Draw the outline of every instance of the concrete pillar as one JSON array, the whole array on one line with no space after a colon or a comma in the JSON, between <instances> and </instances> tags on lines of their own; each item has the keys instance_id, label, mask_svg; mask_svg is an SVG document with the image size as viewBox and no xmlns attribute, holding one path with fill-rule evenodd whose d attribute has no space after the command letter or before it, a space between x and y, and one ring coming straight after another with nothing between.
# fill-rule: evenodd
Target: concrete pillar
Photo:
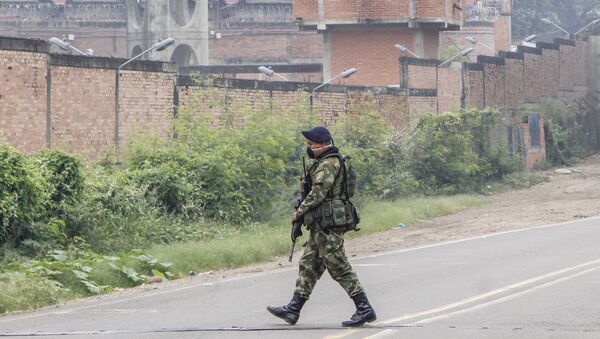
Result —
<instances>
[{"instance_id":1,"label":"concrete pillar","mask_svg":"<svg viewBox=\"0 0 600 339\"><path fill-rule=\"evenodd\" d=\"M589 78L589 84L590 90L595 92L600 90L600 36L589 36L589 44L589 74L591 75Z\"/></svg>"},{"instance_id":2,"label":"concrete pillar","mask_svg":"<svg viewBox=\"0 0 600 339\"><path fill-rule=\"evenodd\" d=\"M413 35L413 46L414 50L413 52L417 55L423 57L425 56L424 47L424 33L422 29L415 29Z\"/></svg>"},{"instance_id":3,"label":"concrete pillar","mask_svg":"<svg viewBox=\"0 0 600 339\"><path fill-rule=\"evenodd\" d=\"M327 80L331 79L332 75L331 52L331 30L327 30L323 32L323 81L327 81Z\"/></svg>"}]
</instances>

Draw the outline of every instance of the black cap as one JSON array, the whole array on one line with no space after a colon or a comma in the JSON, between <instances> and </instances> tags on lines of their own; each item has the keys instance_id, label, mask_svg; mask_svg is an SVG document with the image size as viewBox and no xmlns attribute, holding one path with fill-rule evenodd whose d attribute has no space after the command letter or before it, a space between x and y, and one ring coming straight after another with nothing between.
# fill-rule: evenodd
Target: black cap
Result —
<instances>
[{"instance_id":1,"label":"black cap","mask_svg":"<svg viewBox=\"0 0 600 339\"><path fill-rule=\"evenodd\" d=\"M304 136L307 139L314 142L321 143L332 140L332 138L331 134L327 128L323 126L317 126L308 131L303 131L301 132Z\"/></svg>"}]
</instances>

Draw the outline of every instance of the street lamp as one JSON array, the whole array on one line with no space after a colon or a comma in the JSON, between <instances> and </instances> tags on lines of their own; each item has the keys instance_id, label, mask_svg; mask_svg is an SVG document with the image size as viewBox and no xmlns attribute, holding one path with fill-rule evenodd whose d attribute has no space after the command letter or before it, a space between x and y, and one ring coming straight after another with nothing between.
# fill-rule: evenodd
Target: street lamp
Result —
<instances>
[{"instance_id":1,"label":"street lamp","mask_svg":"<svg viewBox=\"0 0 600 339\"><path fill-rule=\"evenodd\" d=\"M408 49L408 48L401 44L395 44L394 47L401 51L403 53L408 53L412 55L417 58L421 58L420 57Z\"/></svg>"},{"instance_id":2,"label":"street lamp","mask_svg":"<svg viewBox=\"0 0 600 339\"><path fill-rule=\"evenodd\" d=\"M120 145L119 131L120 109L119 100L120 78L120 73L122 68L133 61L141 57L147 53L153 50L160 51L164 50L175 43L175 39L171 38L167 38L158 42L151 47L123 63L124 64L119 65L116 71L115 94L115 150L118 161L119 157Z\"/></svg>"},{"instance_id":3,"label":"street lamp","mask_svg":"<svg viewBox=\"0 0 600 339\"><path fill-rule=\"evenodd\" d=\"M550 20L547 18L543 18L540 20L544 23L552 25L556 27L570 36L571 34L571 33L565 30L565 29L558 25L554 23Z\"/></svg>"},{"instance_id":4,"label":"street lamp","mask_svg":"<svg viewBox=\"0 0 600 339\"><path fill-rule=\"evenodd\" d=\"M75 51L84 56L91 56L93 55L93 51L92 49L88 49L84 52L78 49L73 46L68 42L67 42L55 37L51 37L53 38L49 39L49 43L69 53L69 55L73 51Z\"/></svg>"},{"instance_id":5,"label":"street lamp","mask_svg":"<svg viewBox=\"0 0 600 339\"><path fill-rule=\"evenodd\" d=\"M456 58L460 56L466 57L467 56L472 52L474 51L474 48L468 48L458 53L452 57L440 64L438 67L440 67L448 63L449 63Z\"/></svg>"},{"instance_id":6,"label":"street lamp","mask_svg":"<svg viewBox=\"0 0 600 339\"><path fill-rule=\"evenodd\" d=\"M275 75L284 80L289 82L290 81L281 75L274 71L270 68L263 66L259 66L258 69L260 72L270 77L274 75Z\"/></svg>"},{"instance_id":7,"label":"street lamp","mask_svg":"<svg viewBox=\"0 0 600 339\"><path fill-rule=\"evenodd\" d=\"M344 71L328 81L323 83L312 90L313 93L318 89L330 83L334 80L340 77L345 78L347 78L357 72L357 69L355 68L351 68Z\"/></svg>"},{"instance_id":8,"label":"street lamp","mask_svg":"<svg viewBox=\"0 0 600 339\"><path fill-rule=\"evenodd\" d=\"M488 49L496 53L496 50L488 45L478 41L475 37L469 36L465 38L465 40L474 45L475 45L479 44Z\"/></svg>"},{"instance_id":9,"label":"street lamp","mask_svg":"<svg viewBox=\"0 0 600 339\"><path fill-rule=\"evenodd\" d=\"M524 38L520 44L521 45L526 42L528 43L536 39L537 37L537 35L531 35L525 38ZM518 49L518 45L511 45L511 48L508 50L515 53Z\"/></svg>"},{"instance_id":10,"label":"street lamp","mask_svg":"<svg viewBox=\"0 0 600 339\"><path fill-rule=\"evenodd\" d=\"M594 20L587 25L582 28L574 33L575 36L579 33L585 30L591 26L600 22L600 18Z\"/></svg>"}]
</instances>

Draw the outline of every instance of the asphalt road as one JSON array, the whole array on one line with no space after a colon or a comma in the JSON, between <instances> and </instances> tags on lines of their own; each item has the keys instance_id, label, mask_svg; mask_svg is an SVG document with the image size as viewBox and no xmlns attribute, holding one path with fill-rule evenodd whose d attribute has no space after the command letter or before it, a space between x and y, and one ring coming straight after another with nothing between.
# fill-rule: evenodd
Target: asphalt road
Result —
<instances>
[{"instance_id":1,"label":"asphalt road","mask_svg":"<svg viewBox=\"0 0 600 339\"><path fill-rule=\"evenodd\" d=\"M287 304L292 294L297 271L288 269L244 276L205 284L190 284L137 293L123 297L109 297L99 301L88 301L0 319L0 337L21 336L52 338L280 338L514 338L600 338L600 217L574 222L496 234L351 260L378 314L378 321L370 326L356 330L341 329L341 321L346 320L355 311L352 302L328 275L324 275L303 311L298 326L287 326L264 310L267 305Z\"/></svg>"}]
</instances>

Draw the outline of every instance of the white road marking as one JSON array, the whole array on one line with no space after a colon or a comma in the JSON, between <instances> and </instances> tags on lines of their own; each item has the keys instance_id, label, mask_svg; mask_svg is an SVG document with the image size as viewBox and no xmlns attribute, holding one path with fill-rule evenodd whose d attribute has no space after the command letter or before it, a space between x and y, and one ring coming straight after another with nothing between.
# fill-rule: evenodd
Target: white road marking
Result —
<instances>
[{"instance_id":1,"label":"white road marking","mask_svg":"<svg viewBox=\"0 0 600 339\"><path fill-rule=\"evenodd\" d=\"M82 300L80 305L74 305L68 310L57 310L52 306L46 309L38 310L33 313L25 314L7 315L0 319L0 323L10 322L19 319L19 320L69 313L75 310L82 310L100 306L116 304L129 301L147 298L153 298L158 295L163 295L196 288L206 287L204 283L181 287L167 288L163 290L153 291L138 295L123 298L119 298L112 300L95 300L91 301L87 300ZM431 248L444 246L453 244L509 234L568 225L595 220L600 220L600 216L575 220L562 223L538 226L489 234L451 241L411 248L352 258L351 261L361 260L366 259ZM239 277L224 279L211 284L220 284L288 272L297 270L296 266L287 268L247 275ZM111 295L106 295L106 298L114 298Z\"/></svg>"},{"instance_id":2,"label":"white road marking","mask_svg":"<svg viewBox=\"0 0 600 339\"><path fill-rule=\"evenodd\" d=\"M551 286L559 283L600 269L600 259L559 270L529 279L484 293L467 298L460 301L448 304L426 311L411 314L407 314L399 317L377 322L377 324L392 324L417 318L430 316L428 318L419 320L413 324L424 323L485 307L497 303L508 300L540 288ZM357 330L351 330L325 337L328 339L337 339L349 336L357 332ZM387 329L365 338L375 338L385 336L395 332L396 330ZM483 302L464 309L460 308L481 301ZM497 297L497 299L488 301L484 301L485 299ZM544 280L554 279L550 281Z\"/></svg>"}]
</instances>

